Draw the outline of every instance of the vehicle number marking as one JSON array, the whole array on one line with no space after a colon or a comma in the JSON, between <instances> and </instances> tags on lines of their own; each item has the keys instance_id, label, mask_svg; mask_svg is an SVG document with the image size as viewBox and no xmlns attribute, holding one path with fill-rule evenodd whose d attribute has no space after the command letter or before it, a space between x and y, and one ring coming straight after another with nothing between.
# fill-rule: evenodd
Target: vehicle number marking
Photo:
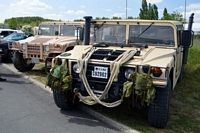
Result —
<instances>
[{"instance_id":1,"label":"vehicle number marking","mask_svg":"<svg viewBox=\"0 0 200 133\"><path fill-rule=\"evenodd\" d=\"M108 68L107 67L103 67L95 66L94 69L94 71L92 71L92 77L98 78L107 79L108 78L107 74L108 76Z\"/></svg>"}]
</instances>

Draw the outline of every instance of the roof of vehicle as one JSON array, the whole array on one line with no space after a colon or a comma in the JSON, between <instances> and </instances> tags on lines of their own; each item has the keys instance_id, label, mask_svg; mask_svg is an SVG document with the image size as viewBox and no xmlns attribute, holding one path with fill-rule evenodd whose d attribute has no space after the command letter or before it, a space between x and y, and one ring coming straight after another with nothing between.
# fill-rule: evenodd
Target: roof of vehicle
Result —
<instances>
[{"instance_id":1,"label":"roof of vehicle","mask_svg":"<svg viewBox=\"0 0 200 133\"><path fill-rule=\"evenodd\" d=\"M24 32L20 30L8 29L0 29L0 33L2 31L14 31L18 33L22 33Z\"/></svg>"},{"instance_id":2,"label":"roof of vehicle","mask_svg":"<svg viewBox=\"0 0 200 133\"><path fill-rule=\"evenodd\" d=\"M123 19L125 20L120 19L108 20L104 19L106 20L91 20L91 24L92 23L98 22L97 23L109 22L113 23L111 22L123 22L134 23L134 22L138 24L140 22L146 23L144 22L149 23L155 22L158 23L170 23L174 25L184 25L182 23L178 21L166 20L150 20L136 19Z\"/></svg>"},{"instance_id":3,"label":"roof of vehicle","mask_svg":"<svg viewBox=\"0 0 200 133\"><path fill-rule=\"evenodd\" d=\"M38 25L45 24L50 24L53 25L51 24L62 25L82 25L86 22L43 22Z\"/></svg>"}]
</instances>

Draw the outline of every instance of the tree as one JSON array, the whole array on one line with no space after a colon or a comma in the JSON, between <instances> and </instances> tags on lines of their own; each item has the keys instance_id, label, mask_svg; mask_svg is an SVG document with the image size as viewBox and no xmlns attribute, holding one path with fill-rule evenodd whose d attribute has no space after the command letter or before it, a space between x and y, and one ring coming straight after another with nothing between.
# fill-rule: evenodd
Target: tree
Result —
<instances>
[{"instance_id":1,"label":"tree","mask_svg":"<svg viewBox=\"0 0 200 133\"><path fill-rule=\"evenodd\" d=\"M135 19L131 16L128 16L127 20L128 19Z\"/></svg>"},{"instance_id":2,"label":"tree","mask_svg":"<svg viewBox=\"0 0 200 133\"><path fill-rule=\"evenodd\" d=\"M154 15L154 20L158 20L159 19L158 14L158 8L154 3L152 7L153 9L153 15L154 13L153 17Z\"/></svg>"},{"instance_id":3,"label":"tree","mask_svg":"<svg viewBox=\"0 0 200 133\"><path fill-rule=\"evenodd\" d=\"M146 0L143 0L142 3L142 8L140 8L140 12L139 17L141 19L145 19L158 20L158 9L156 5L154 3L153 6L150 2L147 7L147 3Z\"/></svg>"},{"instance_id":4,"label":"tree","mask_svg":"<svg viewBox=\"0 0 200 133\"><path fill-rule=\"evenodd\" d=\"M17 22L15 18L11 18L8 22L10 28L17 28Z\"/></svg>"},{"instance_id":5,"label":"tree","mask_svg":"<svg viewBox=\"0 0 200 133\"><path fill-rule=\"evenodd\" d=\"M140 8L139 18L142 19L147 19L148 9L146 0L142 0L142 8Z\"/></svg>"},{"instance_id":6,"label":"tree","mask_svg":"<svg viewBox=\"0 0 200 133\"><path fill-rule=\"evenodd\" d=\"M120 17L112 16L114 17L111 19L123 19Z\"/></svg>"},{"instance_id":7,"label":"tree","mask_svg":"<svg viewBox=\"0 0 200 133\"><path fill-rule=\"evenodd\" d=\"M170 20L171 18L170 19L170 14L168 14L168 12L166 8L164 8L163 15L164 16L160 19L165 20Z\"/></svg>"},{"instance_id":8,"label":"tree","mask_svg":"<svg viewBox=\"0 0 200 133\"><path fill-rule=\"evenodd\" d=\"M183 15L176 10L175 12L174 10L172 14L170 14L170 18L171 20L175 20L178 21L183 22Z\"/></svg>"}]
</instances>

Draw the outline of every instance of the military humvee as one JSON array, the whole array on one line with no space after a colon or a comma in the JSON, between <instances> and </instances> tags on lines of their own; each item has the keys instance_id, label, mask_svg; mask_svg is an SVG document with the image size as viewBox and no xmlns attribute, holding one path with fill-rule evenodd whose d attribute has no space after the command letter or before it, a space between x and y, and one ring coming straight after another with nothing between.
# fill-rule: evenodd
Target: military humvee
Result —
<instances>
[{"instance_id":1,"label":"military humvee","mask_svg":"<svg viewBox=\"0 0 200 133\"><path fill-rule=\"evenodd\" d=\"M192 33L193 13L189 20L188 29L184 30L183 23L176 21L150 20L91 20L92 17L85 17L85 32L84 45L76 45L73 50L66 52L66 56L60 55L52 59L52 66L54 66L50 74L52 78L48 78L50 84L46 84L52 87L55 104L62 109L70 109L78 104L79 100L88 105L101 104L107 107L114 107L119 105L124 101L132 104L136 107L148 107L148 124L154 127L163 128L167 125L170 99L170 91L174 89L177 83L181 81L184 67L187 61L188 48L192 46ZM57 76L57 79L52 75L62 75L62 69L59 74L57 67L62 66L67 69L68 73L64 76ZM64 84L64 89L60 85Z\"/></svg>"},{"instance_id":2,"label":"military humvee","mask_svg":"<svg viewBox=\"0 0 200 133\"><path fill-rule=\"evenodd\" d=\"M38 31L36 35L33 37L28 38L24 40L13 42L9 49L14 50L15 50L13 59L13 63L16 69L23 72L28 71L32 69L36 63L40 63L41 61L45 61L46 64L51 61L52 58L62 53L72 49L75 45L79 45L82 44L83 35L82 30L84 22L42 22L38 27Z\"/></svg>"}]
</instances>

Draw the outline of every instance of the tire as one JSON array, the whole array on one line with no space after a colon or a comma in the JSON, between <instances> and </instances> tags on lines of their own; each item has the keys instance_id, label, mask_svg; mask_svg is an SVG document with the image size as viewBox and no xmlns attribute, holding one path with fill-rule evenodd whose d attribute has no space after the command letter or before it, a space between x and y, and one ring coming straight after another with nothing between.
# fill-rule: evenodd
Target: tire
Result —
<instances>
[{"instance_id":1,"label":"tire","mask_svg":"<svg viewBox=\"0 0 200 133\"><path fill-rule=\"evenodd\" d=\"M64 91L66 92L55 90L53 90L53 95L54 101L57 106L58 107L65 110L70 110L74 108L78 105L79 101L79 98L76 96L73 104L74 93L70 91Z\"/></svg>"},{"instance_id":2,"label":"tire","mask_svg":"<svg viewBox=\"0 0 200 133\"><path fill-rule=\"evenodd\" d=\"M169 108L170 99L171 85L171 79L169 79L167 83L167 86L164 88L156 88L156 95L153 103L149 106L148 111L148 121L149 125L155 127L160 128L164 128L166 125L168 120Z\"/></svg>"},{"instance_id":3,"label":"tire","mask_svg":"<svg viewBox=\"0 0 200 133\"><path fill-rule=\"evenodd\" d=\"M11 63L13 62L13 56L15 51L12 50L8 52L7 59L8 62Z\"/></svg>"},{"instance_id":4,"label":"tire","mask_svg":"<svg viewBox=\"0 0 200 133\"><path fill-rule=\"evenodd\" d=\"M20 51L15 51L13 55L13 63L16 69L22 72L33 70L31 69L33 68L35 64L31 63L32 64L27 64L27 62L26 64L27 60L23 58L23 54L21 53L18 52Z\"/></svg>"},{"instance_id":5,"label":"tire","mask_svg":"<svg viewBox=\"0 0 200 133\"><path fill-rule=\"evenodd\" d=\"M182 68L178 79L177 82L178 83L180 83L182 81L183 75L183 68Z\"/></svg>"}]
</instances>

